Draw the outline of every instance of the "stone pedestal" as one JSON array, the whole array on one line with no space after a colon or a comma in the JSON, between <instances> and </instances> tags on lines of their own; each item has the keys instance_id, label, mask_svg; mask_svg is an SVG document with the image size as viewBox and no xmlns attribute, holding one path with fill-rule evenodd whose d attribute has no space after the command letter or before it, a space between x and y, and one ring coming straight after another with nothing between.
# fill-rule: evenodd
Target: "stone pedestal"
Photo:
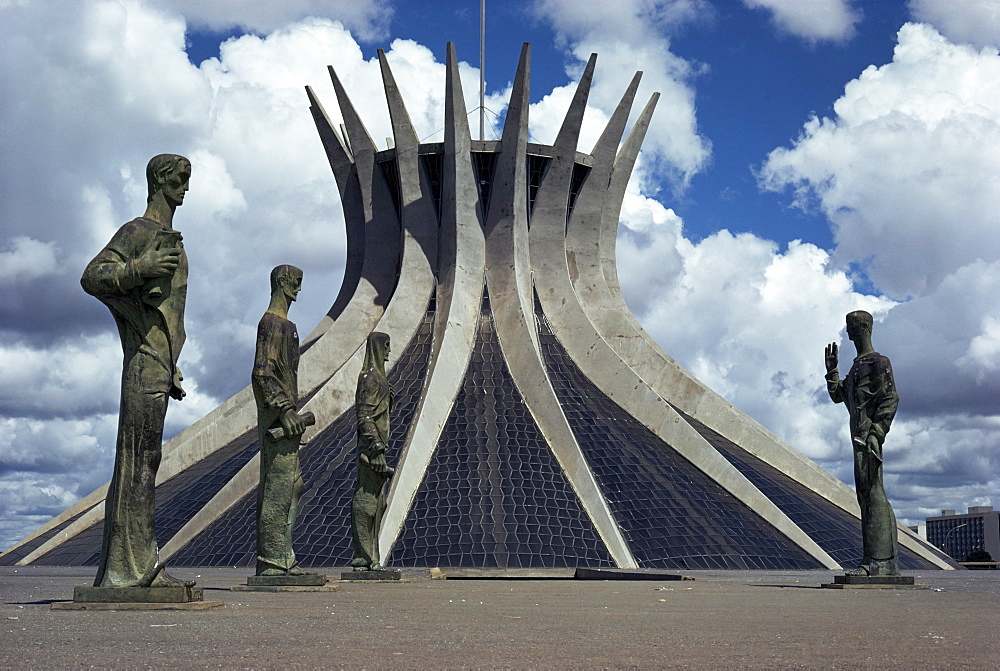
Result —
<instances>
[{"instance_id":1,"label":"stone pedestal","mask_svg":"<svg viewBox=\"0 0 1000 671\"><path fill-rule=\"evenodd\" d=\"M341 573L341 580L346 581L401 581L401 571L395 570L379 569L381 570L347 571Z\"/></svg>"},{"instance_id":2,"label":"stone pedestal","mask_svg":"<svg viewBox=\"0 0 1000 671\"><path fill-rule=\"evenodd\" d=\"M330 591L337 591L337 585L327 585L327 575L307 574L305 575L255 576L248 576L246 585L237 585L229 588L233 591L293 592Z\"/></svg>"},{"instance_id":3,"label":"stone pedestal","mask_svg":"<svg viewBox=\"0 0 1000 671\"><path fill-rule=\"evenodd\" d=\"M164 587L99 587L79 586L74 589L74 600L70 602L56 602L52 604L52 609L77 610L125 610L180 609L201 610L223 605L221 601L203 601L203 588L192 585L179 585Z\"/></svg>"},{"instance_id":4,"label":"stone pedestal","mask_svg":"<svg viewBox=\"0 0 1000 671\"><path fill-rule=\"evenodd\" d=\"M916 584L913 576L877 576L855 575L839 575L834 577L834 582L822 584L823 588L842 589L871 588L877 589L924 588L930 587L925 584Z\"/></svg>"},{"instance_id":5,"label":"stone pedestal","mask_svg":"<svg viewBox=\"0 0 1000 671\"><path fill-rule=\"evenodd\" d=\"M320 586L326 584L327 580L327 575L311 574L303 575L260 576L248 576L246 586Z\"/></svg>"}]
</instances>

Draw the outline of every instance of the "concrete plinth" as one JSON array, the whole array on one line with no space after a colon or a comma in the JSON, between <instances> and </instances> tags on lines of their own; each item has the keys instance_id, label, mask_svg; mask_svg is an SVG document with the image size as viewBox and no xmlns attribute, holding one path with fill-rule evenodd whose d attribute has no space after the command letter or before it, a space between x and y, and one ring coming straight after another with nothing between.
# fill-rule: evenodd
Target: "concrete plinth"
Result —
<instances>
[{"instance_id":1,"label":"concrete plinth","mask_svg":"<svg viewBox=\"0 0 1000 671\"><path fill-rule=\"evenodd\" d=\"M237 585L230 587L231 591L246 592L250 591L263 592L304 592L337 591L338 587L334 585L327 585L327 575L308 574L304 575L258 576L249 576L245 585Z\"/></svg>"},{"instance_id":2,"label":"concrete plinth","mask_svg":"<svg viewBox=\"0 0 1000 671\"><path fill-rule=\"evenodd\" d=\"M245 592L270 592L274 593L281 592L335 592L340 588L336 585L325 584L321 585L260 585L256 586L244 585L237 585L230 587L230 591Z\"/></svg>"},{"instance_id":3,"label":"concrete plinth","mask_svg":"<svg viewBox=\"0 0 1000 671\"><path fill-rule=\"evenodd\" d=\"M304 575L259 576L248 576L246 584L248 586L258 587L267 586L271 587L278 586L321 586L326 584L327 580L327 575L311 574Z\"/></svg>"},{"instance_id":4,"label":"concrete plinth","mask_svg":"<svg viewBox=\"0 0 1000 671\"><path fill-rule=\"evenodd\" d=\"M839 575L834 577L834 582L822 584L823 588L840 589L856 589L860 588L879 589L920 589L930 587L925 584L916 584L913 576L875 576L853 575Z\"/></svg>"},{"instance_id":5,"label":"concrete plinth","mask_svg":"<svg viewBox=\"0 0 1000 671\"><path fill-rule=\"evenodd\" d=\"M144 603L148 604L173 603L186 603L203 601L203 588L192 585L179 585L160 587L101 587L79 586L74 588L74 603Z\"/></svg>"},{"instance_id":6,"label":"concrete plinth","mask_svg":"<svg viewBox=\"0 0 1000 671\"><path fill-rule=\"evenodd\" d=\"M381 569L383 570L347 571L341 573L341 580L346 581L401 581L401 571L389 570Z\"/></svg>"}]
</instances>

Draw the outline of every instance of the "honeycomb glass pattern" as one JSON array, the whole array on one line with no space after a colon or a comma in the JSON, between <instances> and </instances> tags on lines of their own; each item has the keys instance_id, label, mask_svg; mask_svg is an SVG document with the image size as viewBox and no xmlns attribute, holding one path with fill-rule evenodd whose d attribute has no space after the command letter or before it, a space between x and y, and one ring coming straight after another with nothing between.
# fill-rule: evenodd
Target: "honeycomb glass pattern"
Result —
<instances>
[{"instance_id":1,"label":"honeycomb glass pattern","mask_svg":"<svg viewBox=\"0 0 1000 671\"><path fill-rule=\"evenodd\" d=\"M356 413L353 406L299 450L304 483L294 535L293 546L302 566L344 566L352 559L350 521L350 503L356 483L355 443L356 433ZM255 562L256 528L256 489L245 496L177 553L170 563L186 566L252 566ZM396 392L391 425L389 458L399 454L420 399L431 350L434 312L427 311L418 331L387 377Z\"/></svg>"},{"instance_id":2,"label":"honeycomb glass pattern","mask_svg":"<svg viewBox=\"0 0 1000 671\"><path fill-rule=\"evenodd\" d=\"M612 560L516 388L505 363L496 335L487 297L480 319L476 343L463 384L399 537L389 556L393 565L416 566L517 567L613 566Z\"/></svg>"},{"instance_id":3,"label":"honeycomb glass pattern","mask_svg":"<svg viewBox=\"0 0 1000 671\"><path fill-rule=\"evenodd\" d=\"M690 463L601 392L577 368L541 316L539 330L547 367L565 414L635 558L642 567L685 569L815 569L823 566Z\"/></svg>"},{"instance_id":4,"label":"honeycomb glass pattern","mask_svg":"<svg viewBox=\"0 0 1000 671\"><path fill-rule=\"evenodd\" d=\"M679 414L783 512L837 562L846 568L855 568L863 557L860 520L827 501L803 485L759 459L697 420L676 409ZM899 565L905 569L930 569L935 567L929 562L903 548L899 548Z\"/></svg>"},{"instance_id":5,"label":"honeycomb glass pattern","mask_svg":"<svg viewBox=\"0 0 1000 671\"><path fill-rule=\"evenodd\" d=\"M231 479L252 457L256 450L256 430L246 433L156 487L156 509L155 513L157 540L161 547ZM34 562L46 565L98 565L100 558L104 524L103 519Z\"/></svg>"}]
</instances>

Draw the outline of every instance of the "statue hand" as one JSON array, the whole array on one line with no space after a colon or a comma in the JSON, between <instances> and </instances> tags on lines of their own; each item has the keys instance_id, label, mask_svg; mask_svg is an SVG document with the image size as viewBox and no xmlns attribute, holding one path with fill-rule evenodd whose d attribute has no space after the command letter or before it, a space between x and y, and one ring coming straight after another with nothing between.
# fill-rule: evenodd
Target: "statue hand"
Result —
<instances>
[{"instance_id":1,"label":"statue hand","mask_svg":"<svg viewBox=\"0 0 1000 671\"><path fill-rule=\"evenodd\" d=\"M181 381L184 379L180 369L175 367L170 393L170 397L176 400L180 401L186 396L186 392L181 385Z\"/></svg>"},{"instance_id":2,"label":"statue hand","mask_svg":"<svg viewBox=\"0 0 1000 671\"><path fill-rule=\"evenodd\" d=\"M306 430L306 424L303 418L294 409L289 408L281 415L280 422L285 431L286 436L293 436L300 435Z\"/></svg>"},{"instance_id":3,"label":"statue hand","mask_svg":"<svg viewBox=\"0 0 1000 671\"><path fill-rule=\"evenodd\" d=\"M866 442L866 446L871 456L875 458L879 464L882 462L882 446L877 436L870 433Z\"/></svg>"},{"instance_id":4,"label":"statue hand","mask_svg":"<svg viewBox=\"0 0 1000 671\"><path fill-rule=\"evenodd\" d=\"M825 359L826 371L829 373L837 370L839 361L838 354L838 345L835 343L829 343L825 349Z\"/></svg>"},{"instance_id":5,"label":"statue hand","mask_svg":"<svg viewBox=\"0 0 1000 671\"><path fill-rule=\"evenodd\" d=\"M152 278L161 277L173 274L178 266L180 258L180 250L175 248L160 250L158 246L154 249L148 249L135 260L136 271L144 278Z\"/></svg>"},{"instance_id":6,"label":"statue hand","mask_svg":"<svg viewBox=\"0 0 1000 671\"><path fill-rule=\"evenodd\" d=\"M373 471L377 473L391 473L394 471L387 465L384 453L380 453L369 458L369 464Z\"/></svg>"}]
</instances>

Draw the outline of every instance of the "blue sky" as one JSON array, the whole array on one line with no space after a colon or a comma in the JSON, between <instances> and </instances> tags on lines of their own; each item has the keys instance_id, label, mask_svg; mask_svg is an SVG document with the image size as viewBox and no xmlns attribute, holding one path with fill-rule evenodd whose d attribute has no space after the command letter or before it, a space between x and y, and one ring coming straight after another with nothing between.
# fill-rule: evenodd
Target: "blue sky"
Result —
<instances>
[{"instance_id":1,"label":"blue sky","mask_svg":"<svg viewBox=\"0 0 1000 671\"><path fill-rule=\"evenodd\" d=\"M531 132L541 142L551 142L587 54L600 53L583 136L591 143L636 69L645 73L636 108L655 90L662 93L623 211L617 255L626 299L647 330L685 367L780 436L847 482L852 478L845 410L830 403L822 386L823 345L839 340L846 366L852 350L843 333L843 314L859 307L876 313L875 346L892 358L903 403L886 445L887 486L899 517L914 523L941 509L993 504L1000 479L1000 207L1000 4L995 0L558 0L491 1L487 10L487 107L502 116L522 41L533 42ZM290 0L281 3L181 0L0 1L0 53L8 66L0 75L0 450L0 547L5 547L109 478L114 449L120 351L107 310L79 289L79 272L119 225L143 212L145 161L161 151L183 153L193 160L192 190L176 219L192 259L186 347L181 359L191 394L168 412L167 434L176 433L246 385L255 325L267 303L267 272L280 262L305 269L303 291L290 316L307 332L329 308L342 276L345 248L337 193L309 115L303 85L311 85L334 116L337 105L324 66L334 64L376 139L390 135L374 52L385 48L419 134L430 137L442 127L445 42L456 42L471 111L478 81L478 1Z\"/></svg>"}]
</instances>

